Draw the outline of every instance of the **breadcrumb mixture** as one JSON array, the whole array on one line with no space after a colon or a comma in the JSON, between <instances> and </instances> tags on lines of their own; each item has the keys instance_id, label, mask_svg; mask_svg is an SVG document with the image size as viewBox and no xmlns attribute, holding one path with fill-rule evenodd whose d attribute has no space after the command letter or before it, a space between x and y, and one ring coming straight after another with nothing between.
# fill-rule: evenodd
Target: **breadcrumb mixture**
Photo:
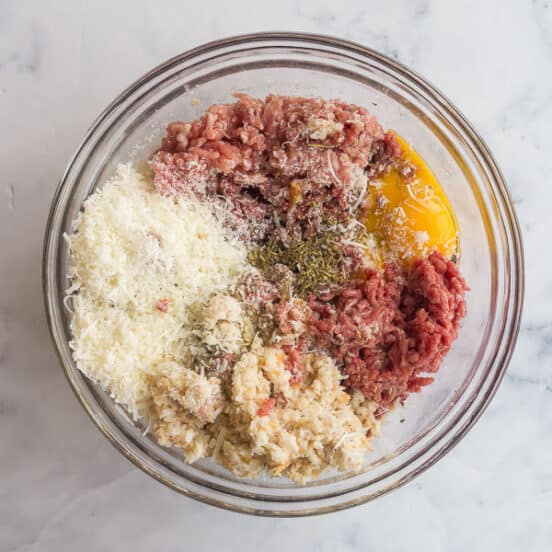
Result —
<instances>
[{"instance_id":1,"label":"breadcrumb mixture","mask_svg":"<svg viewBox=\"0 0 552 552\"><path fill-rule=\"evenodd\" d=\"M153 428L161 445L182 447L188 463L204 456L212 456L240 477L255 478L265 469L272 476L286 476L299 483L306 483L330 467L344 471L361 469L372 435L378 435L379 424L374 415L378 404L366 401L360 393L350 395L341 384L343 377L331 358L320 353L304 356L303 381L298 385L290 385L291 372L285 368L286 353L276 347L265 347L257 340L246 354L235 364L231 380L225 384L217 377L207 378L175 364L166 367L163 375L154 382Z\"/></svg>"}]
</instances>

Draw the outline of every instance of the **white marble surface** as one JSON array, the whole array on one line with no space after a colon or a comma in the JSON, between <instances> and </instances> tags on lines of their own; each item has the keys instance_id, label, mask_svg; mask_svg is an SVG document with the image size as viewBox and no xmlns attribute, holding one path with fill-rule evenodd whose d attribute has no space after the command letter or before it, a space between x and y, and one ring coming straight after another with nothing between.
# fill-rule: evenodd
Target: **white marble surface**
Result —
<instances>
[{"instance_id":1,"label":"white marble surface","mask_svg":"<svg viewBox=\"0 0 552 552\"><path fill-rule=\"evenodd\" d=\"M552 258L550 254L552 185L552 5L549 0L473 1L414 0L396 1L280 0L276 2L205 2L23 1L0 1L0 379L0 551L149 550L208 550L403 551L552 551ZM449 456L408 486L371 504L321 518L294 520L269 520L237 515L197 503L168 490L136 469L108 444L85 415L65 381L50 344L42 308L40 284L41 240L50 200L66 162L92 119L130 81L166 58L205 41L242 32L285 29L327 33L356 40L395 57L419 71L445 92L475 124L496 154L512 190L525 237L528 287L523 328L515 356L495 400L475 428Z\"/></svg>"}]
</instances>

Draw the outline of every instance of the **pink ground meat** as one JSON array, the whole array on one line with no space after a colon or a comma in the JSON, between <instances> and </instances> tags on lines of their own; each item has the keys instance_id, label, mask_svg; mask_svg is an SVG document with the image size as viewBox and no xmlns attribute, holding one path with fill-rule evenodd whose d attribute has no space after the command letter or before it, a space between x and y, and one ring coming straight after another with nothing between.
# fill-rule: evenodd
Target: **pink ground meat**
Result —
<instances>
[{"instance_id":1,"label":"pink ground meat","mask_svg":"<svg viewBox=\"0 0 552 552\"><path fill-rule=\"evenodd\" d=\"M238 102L211 106L201 118L192 122L175 122L170 124L161 148L151 160L155 185L160 194L191 193L205 196L224 197L233 207L235 214L250 226L255 225L258 239L275 227L295 235L312 234L318 231L322 218L338 218L350 215L348 207L356 201L358 193L352 183L363 172L368 175L380 172L396 160L401 150L392 133L385 133L377 121L364 108L339 101L269 95L264 101L242 94L237 94ZM290 205L290 185L295 181L299 182L300 193ZM330 125L323 131L316 131L317 126Z\"/></svg>"}]
</instances>

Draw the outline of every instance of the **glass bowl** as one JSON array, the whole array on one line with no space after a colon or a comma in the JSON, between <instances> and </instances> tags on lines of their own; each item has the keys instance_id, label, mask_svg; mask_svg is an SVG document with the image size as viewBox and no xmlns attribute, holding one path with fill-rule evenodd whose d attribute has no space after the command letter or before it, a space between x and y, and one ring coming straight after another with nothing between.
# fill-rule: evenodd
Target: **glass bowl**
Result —
<instances>
[{"instance_id":1,"label":"glass bowl","mask_svg":"<svg viewBox=\"0 0 552 552\"><path fill-rule=\"evenodd\" d=\"M175 490L208 503L238 511L263 515L292 516L329 512L362 503L402 486L432 465L455 446L478 419L493 396L506 369L518 333L523 297L523 259L520 231L502 175L485 144L458 110L430 84L397 62L359 45L326 36L285 33L261 33L230 38L210 43L170 59L131 85L98 117L71 160L54 197L45 235L43 266L44 301L51 334L71 386L95 424L122 453L144 471ZM62 234L68 231L85 198L106 180L118 163L143 160L157 147L168 121L196 119L211 103L229 102L236 91L262 97L269 93L337 98L367 107L385 127L394 129L416 148L438 177L458 217L462 247L461 269L471 288L467 298L468 313L457 339L432 385L407 400L406 405L386 418L361 473L329 473L303 487L281 478L240 479L208 459L187 466L178 450L163 449L147 436L108 395L77 371L68 343L70 314L62 303L67 281L68 249Z\"/></svg>"}]
</instances>

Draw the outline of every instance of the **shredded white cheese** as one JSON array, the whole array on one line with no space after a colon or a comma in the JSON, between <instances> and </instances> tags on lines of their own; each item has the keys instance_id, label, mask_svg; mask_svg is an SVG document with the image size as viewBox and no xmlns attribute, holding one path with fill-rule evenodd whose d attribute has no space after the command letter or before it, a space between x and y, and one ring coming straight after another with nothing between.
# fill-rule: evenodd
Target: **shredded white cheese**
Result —
<instances>
[{"instance_id":1,"label":"shredded white cheese","mask_svg":"<svg viewBox=\"0 0 552 552\"><path fill-rule=\"evenodd\" d=\"M191 330L191 305L231 286L247 267L245 247L226 230L207 205L191 198L162 196L154 192L149 180L128 165L119 167L115 176L84 202L84 208L75 221L73 234L68 237L71 252L70 271L71 285L68 292L72 295L74 314L71 325L74 338L71 344L77 365L85 374L108 390L116 401L126 406L133 416L138 417L151 400L146 376L157 374L158 367L166 360L175 360L185 367L191 362L186 337Z\"/></svg>"}]
</instances>

